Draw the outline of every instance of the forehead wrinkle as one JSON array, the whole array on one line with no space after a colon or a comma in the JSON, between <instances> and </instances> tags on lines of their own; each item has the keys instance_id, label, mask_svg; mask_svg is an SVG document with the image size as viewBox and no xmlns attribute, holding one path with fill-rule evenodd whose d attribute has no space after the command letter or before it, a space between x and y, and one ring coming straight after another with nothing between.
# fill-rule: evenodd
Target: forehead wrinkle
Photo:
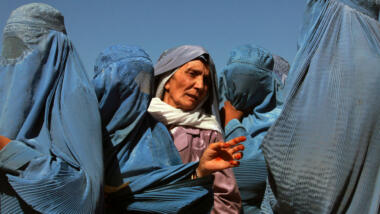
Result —
<instances>
[{"instance_id":1,"label":"forehead wrinkle","mask_svg":"<svg viewBox=\"0 0 380 214\"><path fill-rule=\"evenodd\" d=\"M199 73L203 73L208 76L210 75L210 69L209 69L207 65L206 67L203 63L202 65L202 68L197 68L201 66L199 65L191 65L189 64L185 70L188 71L194 71ZM205 72L203 71L208 70Z\"/></svg>"},{"instance_id":2,"label":"forehead wrinkle","mask_svg":"<svg viewBox=\"0 0 380 214\"><path fill-rule=\"evenodd\" d=\"M204 74L209 75L209 72L204 72L204 70L200 69L192 68L188 68L187 71L194 71L198 73L206 73ZM208 69L207 71L209 71Z\"/></svg>"}]
</instances>

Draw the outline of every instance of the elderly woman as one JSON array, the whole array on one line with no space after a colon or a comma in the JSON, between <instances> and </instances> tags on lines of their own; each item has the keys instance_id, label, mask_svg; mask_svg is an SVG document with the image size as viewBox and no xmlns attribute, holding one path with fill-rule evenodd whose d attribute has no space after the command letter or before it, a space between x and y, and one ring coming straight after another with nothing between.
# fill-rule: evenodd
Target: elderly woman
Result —
<instances>
[{"instance_id":1,"label":"elderly woman","mask_svg":"<svg viewBox=\"0 0 380 214\"><path fill-rule=\"evenodd\" d=\"M96 95L89 79L73 46L66 33L63 17L60 12L48 5L35 3L22 6L11 13L4 30L2 55L0 61L0 135L5 136L0 138L0 213L96 213L102 210L102 198L103 170L101 124L97 103Z\"/></svg>"},{"instance_id":2,"label":"elderly woman","mask_svg":"<svg viewBox=\"0 0 380 214\"><path fill-rule=\"evenodd\" d=\"M289 92L281 114L264 139L262 147L269 171L269 183L278 202L271 207L276 211L291 213L379 213L380 195L380 101L379 97L380 87L380 29L379 16L380 2L372 0L309 0L307 4L302 32L299 42L299 48L287 81Z\"/></svg>"},{"instance_id":3,"label":"elderly woman","mask_svg":"<svg viewBox=\"0 0 380 214\"><path fill-rule=\"evenodd\" d=\"M194 161L198 161L208 146L215 142L219 142L223 140L222 131L218 121L218 97L216 91L216 76L213 62L206 50L201 47L197 46L184 45L165 51L160 57L155 67L156 85L156 97L152 99L148 111L152 116L165 124L170 131L174 140L174 144L179 152L182 162L187 163ZM239 213L241 206L241 201L235 178L231 169L226 169L222 171L213 173L215 177L213 189L214 193L214 204L213 213ZM196 172L196 176L200 177L208 171L199 166Z\"/></svg>"},{"instance_id":4,"label":"elderly woman","mask_svg":"<svg viewBox=\"0 0 380 214\"><path fill-rule=\"evenodd\" d=\"M220 76L220 90L226 101L222 109L226 112L232 112L226 115L240 115L235 118L225 117L225 132L226 140L231 139L236 136L247 135L246 151L239 168L235 168L234 171L242 198L242 204L244 213L261 213L260 207L263 197L266 185L267 173L264 157L260 148L262 141L268 130L277 118L281 110L278 106L282 103L278 94L278 90L284 83L286 74L288 70L289 66L286 61L279 57L274 58L272 54L267 50L255 45L250 44L237 47L231 51L229 59Z\"/></svg>"},{"instance_id":5,"label":"elderly woman","mask_svg":"<svg viewBox=\"0 0 380 214\"><path fill-rule=\"evenodd\" d=\"M153 88L153 67L149 57L143 50L137 47L119 45L108 48L100 54L96 61L95 70L96 74L93 81L99 101L99 105L105 132L104 137L105 181L105 191L107 195L107 206L106 211L110 213L138 212L149 213L176 213L189 212L206 213L211 210L213 200L211 190L212 179L206 175L213 171L237 165L233 157L240 158L241 153L232 154L241 150L242 146L229 149L225 146L234 145L237 141L226 144L219 143L208 147L200 162L182 163L180 156L165 125L153 118L147 111ZM203 178L195 180L196 175ZM194 174L199 168L201 173Z\"/></svg>"}]
</instances>

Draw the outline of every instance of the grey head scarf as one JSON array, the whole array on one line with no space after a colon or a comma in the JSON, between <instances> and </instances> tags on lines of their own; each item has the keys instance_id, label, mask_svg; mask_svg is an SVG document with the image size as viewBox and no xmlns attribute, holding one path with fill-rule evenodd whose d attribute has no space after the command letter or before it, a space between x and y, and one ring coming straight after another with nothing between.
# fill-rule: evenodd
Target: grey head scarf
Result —
<instances>
[{"instance_id":1,"label":"grey head scarf","mask_svg":"<svg viewBox=\"0 0 380 214\"><path fill-rule=\"evenodd\" d=\"M202 104L202 107L205 112L209 114L213 114L216 118L217 121L220 125L220 118L218 108L218 98L216 78L216 72L214 63L212 59L207 50L200 46L190 45L184 45L176 47L167 50L162 53L157 62L154 68L155 69L154 74L156 81L156 89L155 96L161 98L165 92L163 88L165 84L175 72L177 68L195 59L200 59L207 62L210 70L211 84L207 100Z\"/></svg>"}]
</instances>

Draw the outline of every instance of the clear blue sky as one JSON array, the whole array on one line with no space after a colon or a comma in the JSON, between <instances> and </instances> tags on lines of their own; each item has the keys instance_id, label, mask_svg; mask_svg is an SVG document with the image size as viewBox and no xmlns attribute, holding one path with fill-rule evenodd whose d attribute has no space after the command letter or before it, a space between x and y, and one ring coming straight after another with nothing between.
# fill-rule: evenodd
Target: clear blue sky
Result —
<instances>
[{"instance_id":1,"label":"clear blue sky","mask_svg":"<svg viewBox=\"0 0 380 214\"><path fill-rule=\"evenodd\" d=\"M99 53L110 45L119 44L137 45L145 49L155 63L162 51L175 46L185 44L203 45L211 54L216 64L217 69L221 69L225 64L230 50L238 45L253 43L261 46L283 57L292 62L296 52L296 43L301 23L306 0L193 0L189 1L181 0L68 0L43 0L42 2L49 4L61 11L65 18L65 23L69 37L78 51L86 68L92 70L96 58ZM34 2L25 0L0 0L0 27L2 30L12 10L24 4Z\"/></svg>"}]
</instances>

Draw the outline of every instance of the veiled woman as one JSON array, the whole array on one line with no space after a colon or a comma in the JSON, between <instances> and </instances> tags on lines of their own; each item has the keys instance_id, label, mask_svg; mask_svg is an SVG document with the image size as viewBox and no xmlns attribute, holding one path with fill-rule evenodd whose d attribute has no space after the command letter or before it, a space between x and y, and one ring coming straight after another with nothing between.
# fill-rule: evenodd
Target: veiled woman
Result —
<instances>
[{"instance_id":1,"label":"veiled woman","mask_svg":"<svg viewBox=\"0 0 380 214\"><path fill-rule=\"evenodd\" d=\"M0 136L6 136L1 138L0 157L0 213L31 213L35 212L48 213L95 213L101 211L103 202L102 197L103 172L101 122L97 104L96 94L76 52L66 33L63 18L60 12L46 4L33 3L22 6L12 12L3 32L3 46L0 67Z\"/></svg>"},{"instance_id":2,"label":"veiled woman","mask_svg":"<svg viewBox=\"0 0 380 214\"><path fill-rule=\"evenodd\" d=\"M246 151L239 168L234 168L234 171L242 198L243 213L261 213L260 207L263 197L266 185L267 175L266 165L262 151L260 147L263 139L268 130L277 118L281 111L280 106L282 102L279 98L278 90L284 83L289 66L285 60L278 56L274 57L271 52L261 47L251 44L237 46L230 52L230 56L226 65L220 75L220 90L225 100L222 110L230 115L236 115L235 118L225 117L225 135L227 140L237 136L247 136Z\"/></svg>"},{"instance_id":3,"label":"veiled woman","mask_svg":"<svg viewBox=\"0 0 380 214\"><path fill-rule=\"evenodd\" d=\"M264 139L262 147L269 171L270 185L277 200L273 207L277 211L283 211L289 213L379 213L380 195L380 101L379 97L380 85L380 24L378 20L380 1L369 0L315 0L307 2L304 23L299 41L299 48L287 81L289 92L282 113Z\"/></svg>"}]
</instances>

